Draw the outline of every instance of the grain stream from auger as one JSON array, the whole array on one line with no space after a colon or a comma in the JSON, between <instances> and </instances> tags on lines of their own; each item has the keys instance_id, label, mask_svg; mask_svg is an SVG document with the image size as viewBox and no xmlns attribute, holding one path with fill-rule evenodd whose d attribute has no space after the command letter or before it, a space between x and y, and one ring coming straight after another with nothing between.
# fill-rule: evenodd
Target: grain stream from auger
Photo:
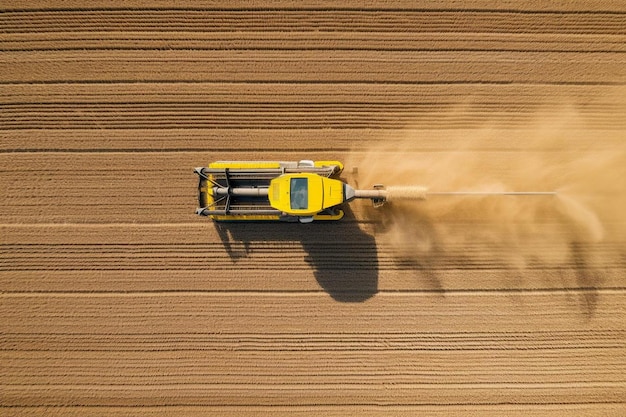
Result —
<instances>
[{"instance_id":1,"label":"grain stream from auger","mask_svg":"<svg viewBox=\"0 0 626 417\"><path fill-rule=\"evenodd\" d=\"M585 119L575 108L563 107L543 110L551 114L549 123L539 115L526 131L525 151L500 155L474 152L470 149L458 149L433 153L425 157L407 157L407 152L419 138L407 137L392 145L374 146L364 154L359 148L351 163L366 167L357 177L361 187L385 181L389 192L389 206L386 210L368 211L372 219L381 219L387 232L382 235L408 257L422 259L434 251L446 251L450 247L476 240L483 243L487 252L495 245L502 247L514 267L535 266L538 260L554 263L571 256L572 247L590 249L605 240L611 240L624 234L622 214L626 201L623 191L626 186L626 135L624 131L603 132L602 136L587 132L587 145L579 148L568 147L569 121ZM468 136L467 143L489 143L508 140L501 131L494 132L487 126L470 133L464 131L456 133L459 137L447 139L460 143L463 136ZM621 88L614 93L616 105L626 109ZM589 256L594 261L587 267L601 266L605 260ZM544 252L547 242L554 247L554 251ZM585 249L581 249L577 256L586 256ZM536 195L514 194L537 191Z\"/></svg>"},{"instance_id":2,"label":"grain stream from auger","mask_svg":"<svg viewBox=\"0 0 626 417\"><path fill-rule=\"evenodd\" d=\"M234 1L208 4L134 0L115 6L105 2L35 0L0 6L0 385L0 415L158 416L167 415L386 416L390 415L483 416L613 416L624 415L626 347L624 180L626 41L623 1L509 4L488 0L457 3L393 1L378 4L276 1L272 5ZM557 196L464 198L431 196L424 201L393 202L375 211L368 200L351 203L342 222L327 224L216 224L195 216L197 184L192 169L213 160L339 160L345 163L344 180L363 189L382 182L397 194L416 184L432 191L479 190L559 191Z\"/></svg>"}]
</instances>

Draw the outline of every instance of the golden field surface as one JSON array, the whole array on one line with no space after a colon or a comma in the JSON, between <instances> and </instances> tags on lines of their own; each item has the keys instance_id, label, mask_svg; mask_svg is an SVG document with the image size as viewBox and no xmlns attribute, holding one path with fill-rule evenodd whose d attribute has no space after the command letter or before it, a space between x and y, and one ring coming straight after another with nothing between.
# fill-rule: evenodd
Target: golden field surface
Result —
<instances>
[{"instance_id":1,"label":"golden field surface","mask_svg":"<svg viewBox=\"0 0 626 417\"><path fill-rule=\"evenodd\" d=\"M274 2L132 0L115 5L101 0L0 2L0 416L46 415L113 416L235 415L316 416L620 416L626 414L626 6L623 1L381 1L376 3L278 0ZM197 182L192 168L218 160L301 160L338 160L346 163L343 179L354 186L424 186L433 191L557 191L556 196L431 196L425 201L394 200L375 210L368 201L351 202L342 221L330 223L217 223L195 215Z\"/></svg>"}]
</instances>

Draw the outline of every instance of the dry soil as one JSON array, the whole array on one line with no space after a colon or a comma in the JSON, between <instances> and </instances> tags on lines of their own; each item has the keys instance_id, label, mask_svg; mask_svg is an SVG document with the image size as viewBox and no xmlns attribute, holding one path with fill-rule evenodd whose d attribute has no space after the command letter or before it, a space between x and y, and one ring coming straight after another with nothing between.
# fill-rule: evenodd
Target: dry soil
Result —
<instances>
[{"instance_id":1,"label":"dry soil","mask_svg":"<svg viewBox=\"0 0 626 417\"><path fill-rule=\"evenodd\" d=\"M626 414L626 201L626 7L623 1L439 1L329 2L194 2L130 0L120 6L99 0L1 2L0 25L0 415L145 415L408 416L616 416ZM423 202L395 202L375 211L368 202L353 202L343 221L330 224L218 224L196 216L196 182L192 168L221 160L339 159L347 164L344 179L354 185L426 186L433 191L559 191L558 196L432 197Z\"/></svg>"}]
</instances>

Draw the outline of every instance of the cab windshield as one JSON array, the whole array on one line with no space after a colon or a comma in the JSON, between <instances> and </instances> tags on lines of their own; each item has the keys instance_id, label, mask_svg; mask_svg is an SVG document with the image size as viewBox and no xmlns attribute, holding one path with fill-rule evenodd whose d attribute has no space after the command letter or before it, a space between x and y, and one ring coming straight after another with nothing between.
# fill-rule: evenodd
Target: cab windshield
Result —
<instances>
[{"instance_id":1,"label":"cab windshield","mask_svg":"<svg viewBox=\"0 0 626 417\"><path fill-rule=\"evenodd\" d=\"M290 181L290 201L291 209L298 210L303 210L308 208L308 178L292 178Z\"/></svg>"}]
</instances>

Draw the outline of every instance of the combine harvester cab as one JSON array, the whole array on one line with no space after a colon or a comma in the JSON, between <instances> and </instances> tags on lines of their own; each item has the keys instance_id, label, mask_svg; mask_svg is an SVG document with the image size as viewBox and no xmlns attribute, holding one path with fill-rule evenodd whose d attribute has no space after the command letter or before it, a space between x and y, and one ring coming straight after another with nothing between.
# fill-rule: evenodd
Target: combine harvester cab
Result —
<instances>
[{"instance_id":1,"label":"combine harvester cab","mask_svg":"<svg viewBox=\"0 0 626 417\"><path fill-rule=\"evenodd\" d=\"M197 214L209 217L216 221L296 221L307 223L317 220L340 220L344 214L337 206L354 198L354 190L348 185L337 179L344 167L339 161L317 161L303 160L298 162L253 162L219 161L194 170L199 177L198 195L200 207L196 210Z\"/></svg>"}]
</instances>

